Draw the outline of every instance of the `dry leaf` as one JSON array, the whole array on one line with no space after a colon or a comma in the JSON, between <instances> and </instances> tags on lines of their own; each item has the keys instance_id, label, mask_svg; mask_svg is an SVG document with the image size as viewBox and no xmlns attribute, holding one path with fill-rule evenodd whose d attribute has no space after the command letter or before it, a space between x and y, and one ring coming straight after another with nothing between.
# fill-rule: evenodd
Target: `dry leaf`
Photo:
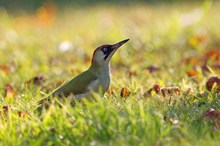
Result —
<instances>
[{"instance_id":1,"label":"dry leaf","mask_svg":"<svg viewBox=\"0 0 220 146\"><path fill-rule=\"evenodd\" d=\"M158 66L154 65L150 66L149 67L148 65L147 70L152 74L160 70L160 68Z\"/></svg>"},{"instance_id":2,"label":"dry leaf","mask_svg":"<svg viewBox=\"0 0 220 146\"><path fill-rule=\"evenodd\" d=\"M116 96L115 95L115 93L118 92L118 88L114 87L112 87L108 89L107 93L110 95Z\"/></svg>"},{"instance_id":3,"label":"dry leaf","mask_svg":"<svg viewBox=\"0 0 220 146\"><path fill-rule=\"evenodd\" d=\"M30 115L30 113L26 111L25 112L19 111L18 113L18 117L22 118L26 117Z\"/></svg>"},{"instance_id":4,"label":"dry leaf","mask_svg":"<svg viewBox=\"0 0 220 146\"><path fill-rule=\"evenodd\" d=\"M9 69L8 68L6 65L1 65L1 70L5 73L7 74Z\"/></svg>"},{"instance_id":5,"label":"dry leaf","mask_svg":"<svg viewBox=\"0 0 220 146\"><path fill-rule=\"evenodd\" d=\"M166 95L173 95L175 94L180 95L180 91L179 87L160 87L160 86L159 84L155 84L155 85L146 92L145 92L143 96L146 97L150 97L152 96L152 92L155 91L156 94L162 94L164 98Z\"/></svg>"},{"instance_id":6,"label":"dry leaf","mask_svg":"<svg viewBox=\"0 0 220 146\"><path fill-rule=\"evenodd\" d=\"M164 97L168 95L172 96L173 95L178 94L176 95L180 95L180 91L179 87L162 87L160 91L161 91L161 92Z\"/></svg>"},{"instance_id":7,"label":"dry leaf","mask_svg":"<svg viewBox=\"0 0 220 146\"><path fill-rule=\"evenodd\" d=\"M39 75L35 77L27 81L26 80L26 84L28 84L32 83L39 86L40 85L42 85L45 81L45 76L43 75Z\"/></svg>"},{"instance_id":8,"label":"dry leaf","mask_svg":"<svg viewBox=\"0 0 220 146\"><path fill-rule=\"evenodd\" d=\"M159 84L155 84L153 87L153 90L157 93L161 92L160 91L160 85Z\"/></svg>"},{"instance_id":9,"label":"dry leaf","mask_svg":"<svg viewBox=\"0 0 220 146\"><path fill-rule=\"evenodd\" d=\"M189 77L192 77L198 75L198 72L194 70L190 70L186 72Z\"/></svg>"},{"instance_id":10,"label":"dry leaf","mask_svg":"<svg viewBox=\"0 0 220 146\"><path fill-rule=\"evenodd\" d=\"M0 111L0 115L8 115L10 108L9 106L5 105L2 107L2 111Z\"/></svg>"},{"instance_id":11,"label":"dry leaf","mask_svg":"<svg viewBox=\"0 0 220 146\"><path fill-rule=\"evenodd\" d=\"M5 97L14 97L14 96L16 93L16 89L14 89L10 83L7 83L4 88L5 92Z\"/></svg>"},{"instance_id":12,"label":"dry leaf","mask_svg":"<svg viewBox=\"0 0 220 146\"><path fill-rule=\"evenodd\" d=\"M120 96L123 97L128 97L130 94L129 88L128 90L126 87L124 87L121 89L121 93Z\"/></svg>"},{"instance_id":13,"label":"dry leaf","mask_svg":"<svg viewBox=\"0 0 220 146\"><path fill-rule=\"evenodd\" d=\"M45 81L45 77L43 75L39 75L33 78L33 83L36 85L40 85Z\"/></svg>"},{"instance_id":14,"label":"dry leaf","mask_svg":"<svg viewBox=\"0 0 220 146\"><path fill-rule=\"evenodd\" d=\"M148 98L152 97L151 91L152 93L153 88L150 89L142 95L146 98Z\"/></svg>"},{"instance_id":15,"label":"dry leaf","mask_svg":"<svg viewBox=\"0 0 220 146\"><path fill-rule=\"evenodd\" d=\"M217 76L214 76L210 77L206 83L206 87L208 91L211 91L214 84L216 84L217 90L220 91L220 78Z\"/></svg>"},{"instance_id":16,"label":"dry leaf","mask_svg":"<svg viewBox=\"0 0 220 146\"><path fill-rule=\"evenodd\" d=\"M164 117L164 121L167 121L168 117L168 114L165 114Z\"/></svg>"},{"instance_id":17,"label":"dry leaf","mask_svg":"<svg viewBox=\"0 0 220 146\"><path fill-rule=\"evenodd\" d=\"M213 129L219 128L220 126L220 112L215 110L216 109L211 108L206 112L205 116L207 119L212 120L214 121L213 125Z\"/></svg>"},{"instance_id":18,"label":"dry leaf","mask_svg":"<svg viewBox=\"0 0 220 146\"><path fill-rule=\"evenodd\" d=\"M218 49L214 49L210 50L209 49L206 53L205 51L205 57L209 58L213 58L217 61L219 61L220 59L220 50Z\"/></svg>"}]
</instances>

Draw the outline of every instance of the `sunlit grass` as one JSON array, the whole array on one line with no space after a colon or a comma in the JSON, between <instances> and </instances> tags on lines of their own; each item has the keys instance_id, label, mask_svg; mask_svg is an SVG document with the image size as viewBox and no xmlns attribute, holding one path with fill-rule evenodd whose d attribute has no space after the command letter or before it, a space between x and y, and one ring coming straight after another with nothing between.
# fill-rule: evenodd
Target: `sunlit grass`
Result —
<instances>
[{"instance_id":1,"label":"sunlit grass","mask_svg":"<svg viewBox=\"0 0 220 146\"><path fill-rule=\"evenodd\" d=\"M53 5L45 6L30 14L26 13L16 14L8 12L1 7L0 12L0 82L0 145L153 145L157 146L164 145L216 145L220 142L219 127L213 127L213 122L202 117L210 107L220 111L220 103L216 91L207 92L205 86L206 79L214 73L219 75L219 69L213 69L212 73L203 74L202 59L207 50L219 49L220 34L219 3L212 3L208 1L203 3L183 4L155 5L137 4L124 6L102 5L82 8L76 7L60 10ZM112 80L111 84L114 94L106 93L105 98L97 97L97 102L76 103L76 107L72 107L68 101L62 103L63 109L56 105L51 105L50 109L41 115L37 115L34 111L37 101L43 98L64 82L72 78L89 67L92 53L97 46L107 43L115 43L126 38L130 39L129 43L118 50L111 63ZM152 97L145 96L145 93L156 83L164 87L178 86L181 91L180 95L163 96L152 92ZM120 92L123 87L128 88L131 92L130 96L125 99L120 97ZM43 81L39 83L34 83L33 78L43 74ZM9 82L14 90L10 90L7 96L5 92L5 86ZM209 60L208 65L220 64L214 57ZM157 66L159 69L150 73L148 66ZM186 71L194 71L197 75L190 78ZM191 62L187 63L187 57L192 57Z\"/></svg>"}]
</instances>

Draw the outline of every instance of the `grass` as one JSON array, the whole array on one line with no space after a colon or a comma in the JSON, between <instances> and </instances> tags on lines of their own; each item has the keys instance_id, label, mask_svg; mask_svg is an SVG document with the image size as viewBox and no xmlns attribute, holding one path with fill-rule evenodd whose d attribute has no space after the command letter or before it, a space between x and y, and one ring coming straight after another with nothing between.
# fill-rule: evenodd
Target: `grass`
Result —
<instances>
[{"instance_id":1,"label":"grass","mask_svg":"<svg viewBox=\"0 0 220 146\"><path fill-rule=\"evenodd\" d=\"M206 1L201 3L161 4L155 5L137 4L124 6L100 5L82 8L77 7L58 10L52 5L46 5L40 8L35 12L30 14L23 12L11 13L2 8L0 10L0 63L1 67L0 74L0 106L1 110L0 123L0 145L123 145L151 145L155 146L170 145L219 145L220 133L218 125L214 127L213 121L202 117L210 107L220 111L220 104L215 90L208 92L205 87L205 83L210 76L214 74L219 75L219 69L213 69L212 73L204 73L201 66L204 54L208 51L220 47L219 41L220 35L219 2ZM97 46L107 43L115 43L126 38L130 38L130 42L118 50L111 62L111 71L112 75L111 88L115 94L106 93L105 98L97 97L97 102L85 102L85 106L77 102L75 107L71 107L69 101L62 102L63 109L53 103L48 111L38 116L34 111L37 101L45 97L63 82L69 80L89 67L92 53ZM175 94L164 96L153 92L150 98L143 95L156 83L163 87L171 87L178 86L181 91L180 95ZM120 96L120 92L123 87L129 88L131 94L125 99ZM219 60L210 57L207 65L219 64ZM158 66L160 70L151 72L146 68L150 66ZM68 51L63 51L60 45L67 43ZM191 77L187 71L196 71L196 76ZM9 82L12 87L5 93L5 87ZM186 63L186 58L191 58L190 63ZM43 74L42 79L36 78ZM188 89L192 91L187 93Z\"/></svg>"}]
</instances>

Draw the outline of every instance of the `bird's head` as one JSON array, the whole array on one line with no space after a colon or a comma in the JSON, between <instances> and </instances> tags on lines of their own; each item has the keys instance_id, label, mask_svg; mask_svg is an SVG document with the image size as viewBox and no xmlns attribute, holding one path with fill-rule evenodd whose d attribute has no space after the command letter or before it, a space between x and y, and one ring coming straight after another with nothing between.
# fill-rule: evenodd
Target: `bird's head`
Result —
<instances>
[{"instance_id":1,"label":"bird's head","mask_svg":"<svg viewBox=\"0 0 220 146\"><path fill-rule=\"evenodd\" d=\"M125 40L119 42L115 44L111 45L108 44L100 46L97 48L96 49L93 54L92 63L92 65L101 66L108 64L112 57L119 47L126 43L128 40L129 42L129 39L125 39Z\"/></svg>"}]
</instances>

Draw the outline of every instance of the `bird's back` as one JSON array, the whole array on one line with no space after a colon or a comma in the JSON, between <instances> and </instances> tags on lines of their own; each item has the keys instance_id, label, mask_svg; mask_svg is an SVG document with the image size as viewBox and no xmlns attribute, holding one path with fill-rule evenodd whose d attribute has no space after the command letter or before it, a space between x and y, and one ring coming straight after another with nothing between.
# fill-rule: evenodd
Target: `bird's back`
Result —
<instances>
[{"instance_id":1,"label":"bird's back","mask_svg":"<svg viewBox=\"0 0 220 146\"><path fill-rule=\"evenodd\" d=\"M62 86L53 93L52 96L67 96L71 94L75 95L82 94L86 94L84 93L89 92L89 86L92 82L96 82L94 81L98 79L97 78L96 75L95 75L88 70L80 74L74 78L64 85Z\"/></svg>"}]
</instances>

